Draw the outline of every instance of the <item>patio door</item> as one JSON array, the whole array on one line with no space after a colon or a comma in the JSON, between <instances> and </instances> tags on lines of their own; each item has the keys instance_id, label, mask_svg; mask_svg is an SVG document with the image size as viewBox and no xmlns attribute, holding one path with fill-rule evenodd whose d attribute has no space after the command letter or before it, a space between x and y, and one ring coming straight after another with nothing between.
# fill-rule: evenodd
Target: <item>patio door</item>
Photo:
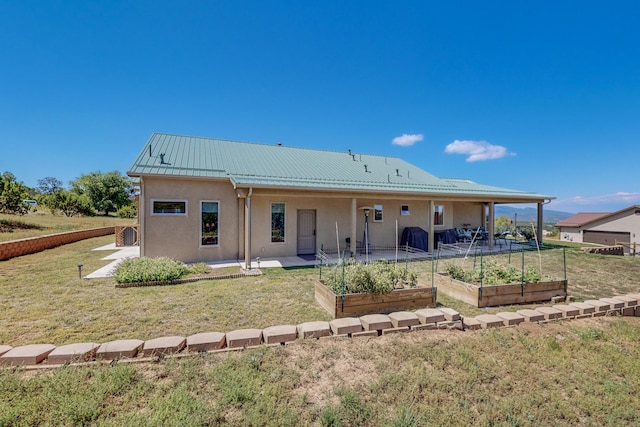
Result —
<instances>
[{"instance_id":1,"label":"patio door","mask_svg":"<svg viewBox=\"0 0 640 427\"><path fill-rule=\"evenodd\" d=\"M297 254L302 255L315 254L316 250L316 210L298 210L297 217Z\"/></svg>"}]
</instances>

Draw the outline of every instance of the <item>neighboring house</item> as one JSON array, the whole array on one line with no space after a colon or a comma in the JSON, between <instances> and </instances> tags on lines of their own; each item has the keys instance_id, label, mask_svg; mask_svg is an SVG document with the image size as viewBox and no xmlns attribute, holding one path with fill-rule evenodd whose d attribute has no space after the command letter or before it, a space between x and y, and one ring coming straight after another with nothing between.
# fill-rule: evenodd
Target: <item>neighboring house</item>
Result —
<instances>
[{"instance_id":1,"label":"neighboring house","mask_svg":"<svg viewBox=\"0 0 640 427\"><path fill-rule=\"evenodd\" d=\"M618 242L629 243L639 243L640 239L640 205L634 205L612 213L579 213L563 220L555 224L559 229L560 239L564 241L570 241L582 243L592 243L610 246L614 245ZM629 253L629 246L625 246L625 253Z\"/></svg>"},{"instance_id":2,"label":"neighboring house","mask_svg":"<svg viewBox=\"0 0 640 427\"><path fill-rule=\"evenodd\" d=\"M497 203L538 203L538 237L542 242L542 205L553 197L478 184L468 180L438 178L399 158L357 153L347 149L342 152L297 148L278 144L268 145L156 133L152 135L129 170L128 175L139 179L140 191L139 219L141 256L168 256L188 262L244 259L250 268L252 258L314 254L321 248L328 250L345 249L352 254L362 245L366 214L371 246L393 247L405 227L419 227L428 232L428 249L433 250L435 233L463 226L474 228L485 225L489 235L493 235L494 207Z\"/></svg>"}]
</instances>

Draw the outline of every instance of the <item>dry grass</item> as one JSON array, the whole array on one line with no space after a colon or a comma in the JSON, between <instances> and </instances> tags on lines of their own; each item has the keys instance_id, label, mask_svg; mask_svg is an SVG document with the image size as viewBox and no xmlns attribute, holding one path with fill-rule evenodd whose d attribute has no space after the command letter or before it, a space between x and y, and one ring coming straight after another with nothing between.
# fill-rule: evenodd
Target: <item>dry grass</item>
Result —
<instances>
[{"instance_id":1,"label":"dry grass","mask_svg":"<svg viewBox=\"0 0 640 427\"><path fill-rule=\"evenodd\" d=\"M477 332L428 331L376 338L299 341L282 348L262 348L245 352L166 360L157 364L73 367L47 372L0 371L0 425L395 425L634 425L640 423L640 383L634 379L640 378L640 318L611 318L607 317ZM264 276L159 287L116 289L111 279L79 280L76 265L83 262L86 273L103 266L105 253L90 250L113 241L112 235L76 243L0 263L0 343L14 345L49 342L57 345L86 341L102 342L120 338L148 339L171 334L185 335L210 330L220 331L328 319L328 315L314 302L313 283L319 271L312 269L268 269ZM567 271L570 292L580 300L639 291L640 259L585 254L573 247L567 249ZM439 295L439 302L468 315L514 309L507 307L480 310ZM431 262L409 264L425 281L431 275ZM552 258L544 266L552 272L564 271Z\"/></svg>"},{"instance_id":2,"label":"dry grass","mask_svg":"<svg viewBox=\"0 0 640 427\"><path fill-rule=\"evenodd\" d=\"M48 372L0 371L0 425L146 425L315 426L326 425L361 426L378 425L399 426L538 425L569 426L638 425L640 421L640 400L634 397L640 393L640 364L636 363L640 355L640 319L604 317L542 325L532 324L515 328L470 332L426 331L372 338L299 341L286 347L268 348L137 365L117 364L113 366L70 367Z\"/></svg>"},{"instance_id":3,"label":"dry grass","mask_svg":"<svg viewBox=\"0 0 640 427\"><path fill-rule=\"evenodd\" d=\"M53 215L44 211L36 211L23 216L0 214L0 242L8 241L57 233L77 230L111 226L132 224L136 220L116 218L112 216L76 217L67 217L61 214Z\"/></svg>"}]
</instances>

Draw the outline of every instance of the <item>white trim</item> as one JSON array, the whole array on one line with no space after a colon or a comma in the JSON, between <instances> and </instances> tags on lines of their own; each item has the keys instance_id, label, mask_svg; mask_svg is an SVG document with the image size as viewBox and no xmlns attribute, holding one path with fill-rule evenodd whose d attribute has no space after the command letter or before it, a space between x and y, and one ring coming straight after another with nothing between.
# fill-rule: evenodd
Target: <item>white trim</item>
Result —
<instances>
[{"instance_id":1,"label":"white trim","mask_svg":"<svg viewBox=\"0 0 640 427\"><path fill-rule=\"evenodd\" d=\"M150 205L150 216L188 216L188 199L176 199L156 198L152 198ZM185 213L158 213L154 212L154 206L155 202L183 202L185 205Z\"/></svg>"},{"instance_id":2,"label":"white trim","mask_svg":"<svg viewBox=\"0 0 640 427\"><path fill-rule=\"evenodd\" d=\"M199 203L200 208L199 227L199 248L216 248L220 247L220 205L221 205L219 200L200 200ZM217 229L218 229L217 242L216 244L208 245L203 245L202 242L202 203L217 203L218 210L218 214Z\"/></svg>"}]
</instances>

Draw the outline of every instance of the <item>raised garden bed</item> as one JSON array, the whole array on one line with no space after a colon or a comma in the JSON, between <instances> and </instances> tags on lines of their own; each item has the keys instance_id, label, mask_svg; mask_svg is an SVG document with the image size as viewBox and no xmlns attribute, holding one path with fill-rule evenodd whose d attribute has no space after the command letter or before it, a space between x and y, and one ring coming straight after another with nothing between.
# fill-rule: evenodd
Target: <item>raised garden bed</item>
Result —
<instances>
[{"instance_id":1,"label":"raised garden bed","mask_svg":"<svg viewBox=\"0 0 640 427\"><path fill-rule=\"evenodd\" d=\"M437 296L437 289L418 284L416 288L397 289L384 293L374 293L344 294L344 304L342 295L337 295L321 281L315 281L315 297L319 304L334 318L352 317L378 313L390 313L396 311L436 306Z\"/></svg>"},{"instance_id":2,"label":"raised garden bed","mask_svg":"<svg viewBox=\"0 0 640 427\"><path fill-rule=\"evenodd\" d=\"M439 273L434 276L435 284L440 291L452 297L477 307L484 307L549 301L554 297L560 296L565 297L567 296L566 284L564 280L558 280L519 284L505 284L485 286L480 287L479 285L468 283L453 279L447 274Z\"/></svg>"}]
</instances>

